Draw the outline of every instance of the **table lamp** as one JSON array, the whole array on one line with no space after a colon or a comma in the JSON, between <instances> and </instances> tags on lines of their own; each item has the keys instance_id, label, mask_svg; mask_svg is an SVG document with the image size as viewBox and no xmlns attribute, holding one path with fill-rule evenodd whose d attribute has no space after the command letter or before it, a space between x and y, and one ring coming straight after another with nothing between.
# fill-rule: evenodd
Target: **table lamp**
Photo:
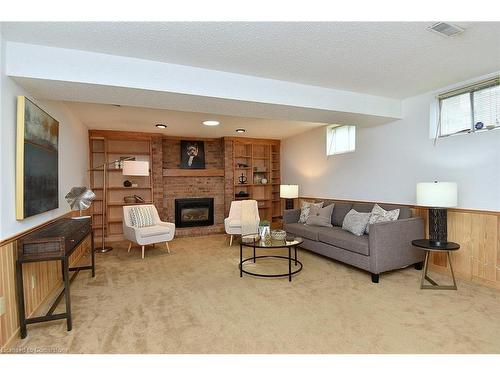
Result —
<instances>
[{"instance_id":1,"label":"table lamp","mask_svg":"<svg viewBox=\"0 0 500 375\"><path fill-rule=\"evenodd\" d=\"M428 211L429 219L429 241L435 246L440 246L443 244L447 243L447 207L452 207L457 206L457 184L453 182L428 182L418 183L416 189L416 197L417 205L429 207Z\"/></svg>"},{"instance_id":2,"label":"table lamp","mask_svg":"<svg viewBox=\"0 0 500 375\"><path fill-rule=\"evenodd\" d=\"M285 209L293 209L294 207L294 203L293 199L299 198L298 197L298 189L299 189L298 185L280 185L280 198L284 198L285 200Z\"/></svg>"},{"instance_id":3,"label":"table lamp","mask_svg":"<svg viewBox=\"0 0 500 375\"><path fill-rule=\"evenodd\" d=\"M149 161L135 161L125 160L123 163L123 167L122 174L125 176L149 176ZM124 181L124 187L129 187L133 185L129 180Z\"/></svg>"}]
</instances>

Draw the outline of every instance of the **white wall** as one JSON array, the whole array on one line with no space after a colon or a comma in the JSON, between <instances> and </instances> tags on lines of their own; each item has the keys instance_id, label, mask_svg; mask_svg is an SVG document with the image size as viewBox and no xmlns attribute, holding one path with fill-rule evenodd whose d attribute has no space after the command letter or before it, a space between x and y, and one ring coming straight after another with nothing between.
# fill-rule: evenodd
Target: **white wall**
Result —
<instances>
[{"instance_id":1,"label":"white wall","mask_svg":"<svg viewBox=\"0 0 500 375\"><path fill-rule=\"evenodd\" d=\"M490 131L467 135L462 135L439 139L435 147L429 136L431 107L437 93L449 88L407 99L403 101L403 119L374 127L358 127L356 137L356 152L328 157L325 155L326 133L325 128L316 129L284 140L282 144L283 164L282 163L283 183L299 185L301 196L415 204L415 183L427 181L454 181L458 183L459 193L459 207L500 211L500 130Z\"/></svg>"},{"instance_id":2,"label":"white wall","mask_svg":"<svg viewBox=\"0 0 500 375\"><path fill-rule=\"evenodd\" d=\"M0 82L1 86L0 150L0 239L4 239L64 214L69 211L69 207L64 198L71 187L84 185L88 183L87 173L88 163L88 129L74 117L66 106L62 103L32 99L43 109L59 121L59 208L54 210L31 217L18 222L15 217L15 173L16 151L16 96L21 95L31 96L11 79L5 75L5 45L0 33L1 47L1 63Z\"/></svg>"}]
</instances>

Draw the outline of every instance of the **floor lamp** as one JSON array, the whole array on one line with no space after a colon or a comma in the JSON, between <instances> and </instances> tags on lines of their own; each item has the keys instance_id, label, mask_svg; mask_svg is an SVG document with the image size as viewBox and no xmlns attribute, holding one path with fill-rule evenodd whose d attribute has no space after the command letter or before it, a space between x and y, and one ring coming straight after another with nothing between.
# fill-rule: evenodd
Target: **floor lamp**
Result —
<instances>
[{"instance_id":1,"label":"floor lamp","mask_svg":"<svg viewBox=\"0 0 500 375\"><path fill-rule=\"evenodd\" d=\"M114 249L110 246L106 246L105 237L105 210L107 198L107 171L110 166L115 164L115 160L111 162L107 162L97 167L92 169L91 171L99 171L102 167L103 173L103 193L102 197L101 218L101 230L102 234L101 239L101 246L94 249L95 252L100 253L106 253ZM121 161L130 160L135 158L133 157L128 157L120 160Z\"/></svg>"}]
</instances>

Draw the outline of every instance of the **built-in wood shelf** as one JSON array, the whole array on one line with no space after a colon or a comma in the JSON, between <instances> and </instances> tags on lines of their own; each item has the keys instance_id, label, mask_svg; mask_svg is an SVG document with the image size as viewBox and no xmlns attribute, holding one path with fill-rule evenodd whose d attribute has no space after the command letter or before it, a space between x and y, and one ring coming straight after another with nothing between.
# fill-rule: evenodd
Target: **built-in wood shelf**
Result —
<instances>
[{"instance_id":1,"label":"built-in wood shelf","mask_svg":"<svg viewBox=\"0 0 500 375\"><path fill-rule=\"evenodd\" d=\"M217 169L163 169L163 176L170 177L224 177L224 169Z\"/></svg>"}]
</instances>

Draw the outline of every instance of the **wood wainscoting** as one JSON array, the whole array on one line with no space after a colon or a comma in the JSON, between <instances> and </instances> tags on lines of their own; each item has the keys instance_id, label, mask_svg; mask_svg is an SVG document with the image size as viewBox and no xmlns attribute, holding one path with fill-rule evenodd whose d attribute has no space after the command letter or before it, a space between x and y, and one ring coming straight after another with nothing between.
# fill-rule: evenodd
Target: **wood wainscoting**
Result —
<instances>
[{"instance_id":1,"label":"wood wainscoting","mask_svg":"<svg viewBox=\"0 0 500 375\"><path fill-rule=\"evenodd\" d=\"M449 208L448 213L448 240L460 244L461 248L451 254L455 275L457 279L480 284L500 289L500 212L454 208ZM433 253L431 259L430 270L450 275L445 254ZM393 203L386 203L410 207L414 215L425 219L426 237L428 239L428 209L424 207ZM299 207L300 200L309 201L314 200L318 201L327 199L342 201L341 199L302 197L295 202L295 207ZM376 202L345 200L347 202L374 203Z\"/></svg>"},{"instance_id":2,"label":"wood wainscoting","mask_svg":"<svg viewBox=\"0 0 500 375\"><path fill-rule=\"evenodd\" d=\"M3 241L0 245L0 297L4 297L5 309L5 313L0 316L0 349L7 348L9 344L19 333L19 323L17 303L16 282L17 238L22 237L19 235L14 238L7 241ZM61 263L58 261L43 262L27 263L23 265L23 275L26 316L37 315L56 294L56 293L62 286L62 276ZM70 257L70 266L76 265L81 257L90 252L91 248L91 238L89 234Z\"/></svg>"}]
</instances>

